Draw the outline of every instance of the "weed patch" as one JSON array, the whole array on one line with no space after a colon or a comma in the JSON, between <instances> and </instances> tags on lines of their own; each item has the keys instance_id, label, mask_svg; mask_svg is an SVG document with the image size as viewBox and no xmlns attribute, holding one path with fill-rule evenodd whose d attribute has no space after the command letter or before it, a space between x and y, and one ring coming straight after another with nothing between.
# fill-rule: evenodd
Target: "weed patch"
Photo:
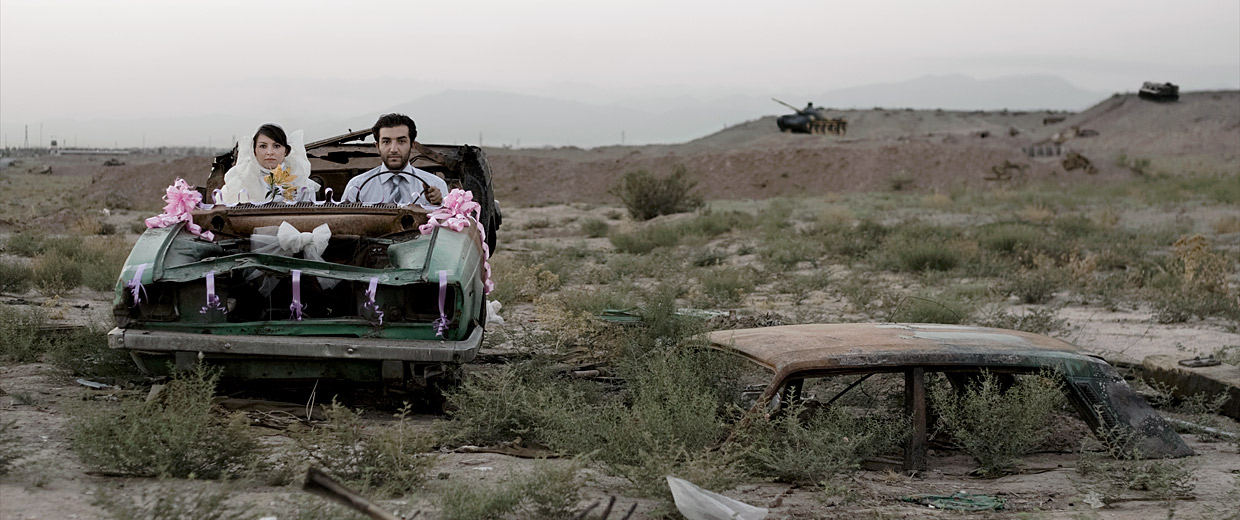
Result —
<instances>
[{"instance_id":1,"label":"weed patch","mask_svg":"<svg viewBox=\"0 0 1240 520\"><path fill-rule=\"evenodd\" d=\"M327 420L326 424L315 428L298 440L311 453L311 458L323 467L325 471L349 485L388 496L399 496L416 488L426 480L426 475L434 462L434 457L427 454L433 445L431 437L414 431L409 419L410 405L406 404L395 416L395 424L378 427L369 432L360 411L353 411L334 401L324 410Z\"/></svg>"},{"instance_id":2,"label":"weed patch","mask_svg":"<svg viewBox=\"0 0 1240 520\"><path fill-rule=\"evenodd\" d=\"M644 227L629 233L614 232L609 235L609 240L620 253L639 254L649 253L657 248L669 248L674 247L680 243L684 235L678 227L664 224Z\"/></svg>"},{"instance_id":3,"label":"weed patch","mask_svg":"<svg viewBox=\"0 0 1240 520\"><path fill-rule=\"evenodd\" d=\"M30 288L30 280L32 276L32 270L25 264L21 262L6 260L0 260L0 293L19 294L25 293Z\"/></svg>"},{"instance_id":4,"label":"weed patch","mask_svg":"<svg viewBox=\"0 0 1240 520\"><path fill-rule=\"evenodd\" d=\"M753 473L786 482L809 486L827 480L835 474L859 469L861 462L867 458L897 449L907 435L909 422L901 418L876 412L861 415L840 405L807 413L803 405L793 405L772 420L754 420L743 434L746 443L750 448L746 457L746 464Z\"/></svg>"},{"instance_id":5,"label":"weed patch","mask_svg":"<svg viewBox=\"0 0 1240 520\"><path fill-rule=\"evenodd\" d=\"M6 422L0 422L0 475L4 475L17 466L17 461L26 455L29 450L19 437L14 432L18 423L14 420Z\"/></svg>"},{"instance_id":6,"label":"weed patch","mask_svg":"<svg viewBox=\"0 0 1240 520\"><path fill-rule=\"evenodd\" d=\"M539 518L570 518L580 497L580 486L575 475L581 466L579 460L567 465L540 461L530 475L512 476L506 481L495 485L457 483L443 487L437 499L444 520L479 520L505 518L515 513L520 513L522 517Z\"/></svg>"},{"instance_id":7,"label":"weed patch","mask_svg":"<svg viewBox=\"0 0 1240 520\"><path fill-rule=\"evenodd\" d=\"M591 238L598 238L605 237L610 231L610 225L604 221L596 218L591 218L583 221L580 225L582 233Z\"/></svg>"},{"instance_id":8,"label":"weed patch","mask_svg":"<svg viewBox=\"0 0 1240 520\"><path fill-rule=\"evenodd\" d=\"M492 260L495 283L495 290L490 294L490 298L502 302L506 305L523 302L531 302L539 295L559 288L561 284L559 276L545 269L542 264L529 263L518 257L505 256L499 261Z\"/></svg>"},{"instance_id":9,"label":"weed patch","mask_svg":"<svg viewBox=\"0 0 1240 520\"><path fill-rule=\"evenodd\" d=\"M1067 320L1058 318L1054 309L1046 308L1034 308L1020 314L1015 314L999 308L994 308L990 311L985 311L976 323L981 326L1017 330L1038 334L1051 335L1066 331L1068 327Z\"/></svg>"},{"instance_id":10,"label":"weed patch","mask_svg":"<svg viewBox=\"0 0 1240 520\"><path fill-rule=\"evenodd\" d=\"M39 332L46 322L46 317L40 309L23 309L5 305L0 307L0 358L19 363L37 362L50 346L46 337Z\"/></svg>"},{"instance_id":11,"label":"weed patch","mask_svg":"<svg viewBox=\"0 0 1240 520\"><path fill-rule=\"evenodd\" d=\"M959 324L967 320L970 314L969 310L961 303L940 297L934 299L917 296L907 296L888 312L887 321L902 323L926 323Z\"/></svg>"},{"instance_id":12,"label":"weed patch","mask_svg":"<svg viewBox=\"0 0 1240 520\"><path fill-rule=\"evenodd\" d=\"M930 391L931 404L939 414L939 428L950 436L955 445L975 458L980 465L979 472L988 476L999 476L1015 467L1021 456L1030 453L1041 445L1050 433L1049 417L1059 406L1063 398L1060 388L1050 373L1016 378L1015 384L1005 390L998 377L988 372L982 372L981 376L955 390L946 384L935 384Z\"/></svg>"},{"instance_id":13,"label":"weed patch","mask_svg":"<svg viewBox=\"0 0 1240 520\"><path fill-rule=\"evenodd\" d=\"M1193 492L1193 474L1185 460L1163 459L1142 460L1142 453L1129 449L1132 432L1112 436L1100 431L1096 439L1113 439L1109 441L1102 441L1103 451L1083 451L1077 471L1084 476L1103 477L1101 488L1093 490L1104 503L1114 502L1127 491L1145 492L1153 498L1164 500L1172 500Z\"/></svg>"},{"instance_id":14,"label":"weed patch","mask_svg":"<svg viewBox=\"0 0 1240 520\"><path fill-rule=\"evenodd\" d=\"M748 269L722 267L701 271L698 276L703 292L703 303L710 307L734 306L744 301L745 296L753 290L755 273Z\"/></svg>"},{"instance_id":15,"label":"weed patch","mask_svg":"<svg viewBox=\"0 0 1240 520\"><path fill-rule=\"evenodd\" d=\"M98 489L96 504L109 513L110 517L116 520L175 520L184 519L207 520L226 520L240 517L245 512L230 506L226 503L229 494L227 490L208 485L199 485L197 490L187 491L178 486L164 484L145 491L135 500L123 494L108 490Z\"/></svg>"},{"instance_id":16,"label":"weed patch","mask_svg":"<svg viewBox=\"0 0 1240 520\"><path fill-rule=\"evenodd\" d=\"M255 461L259 453L258 443L247 433L245 418L238 414L224 423L210 413L218 373L200 366L167 384L155 399L147 401L124 400L118 409L81 406L71 411L69 429L71 446L85 464L95 469L137 476L167 476L181 478L221 479L238 475Z\"/></svg>"}]
</instances>

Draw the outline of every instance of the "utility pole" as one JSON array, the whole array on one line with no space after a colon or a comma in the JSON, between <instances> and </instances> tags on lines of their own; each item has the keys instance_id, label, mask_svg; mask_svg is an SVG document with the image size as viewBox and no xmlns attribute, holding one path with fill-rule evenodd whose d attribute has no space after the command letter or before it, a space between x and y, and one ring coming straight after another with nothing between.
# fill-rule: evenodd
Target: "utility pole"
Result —
<instances>
[{"instance_id":1,"label":"utility pole","mask_svg":"<svg viewBox=\"0 0 1240 520\"><path fill-rule=\"evenodd\" d=\"M40 123L39 139L38 144L38 148L42 148L44 144L43 137L43 123Z\"/></svg>"},{"instance_id":2,"label":"utility pole","mask_svg":"<svg viewBox=\"0 0 1240 520\"><path fill-rule=\"evenodd\" d=\"M625 131L622 130L621 133L621 140L620 144L623 146L625 143Z\"/></svg>"},{"instance_id":3,"label":"utility pole","mask_svg":"<svg viewBox=\"0 0 1240 520\"><path fill-rule=\"evenodd\" d=\"M28 129L29 131L28 125L25 125L24 130L25 128L25 132L24 143L23 148L29 148L28 133L29 135Z\"/></svg>"},{"instance_id":4,"label":"utility pole","mask_svg":"<svg viewBox=\"0 0 1240 520\"><path fill-rule=\"evenodd\" d=\"M483 146L483 133L481 132L479 132L478 146L481 147Z\"/></svg>"}]
</instances>

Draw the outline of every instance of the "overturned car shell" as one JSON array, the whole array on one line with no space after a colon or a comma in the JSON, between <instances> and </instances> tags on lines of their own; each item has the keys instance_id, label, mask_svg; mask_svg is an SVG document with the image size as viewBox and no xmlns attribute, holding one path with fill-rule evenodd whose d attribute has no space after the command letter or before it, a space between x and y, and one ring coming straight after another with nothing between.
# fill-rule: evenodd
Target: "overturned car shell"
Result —
<instances>
[{"instance_id":1,"label":"overturned car shell","mask_svg":"<svg viewBox=\"0 0 1240 520\"><path fill-rule=\"evenodd\" d=\"M903 372L906 376L906 404L913 419L915 432L906 453L906 466L924 466L926 430L924 372L958 373L985 370L997 373L1032 373L1048 368L1061 376L1064 390L1081 417L1097 432L1104 432L1125 448L1146 457L1183 457L1194 453L1164 419L1137 394L1112 367L1103 360L1059 339L1018 331L980 327L930 324L870 324L819 324L718 331L709 334L710 341L719 348L736 353L772 370L775 375L758 402L770 402L789 382L828 375Z\"/></svg>"}]
</instances>

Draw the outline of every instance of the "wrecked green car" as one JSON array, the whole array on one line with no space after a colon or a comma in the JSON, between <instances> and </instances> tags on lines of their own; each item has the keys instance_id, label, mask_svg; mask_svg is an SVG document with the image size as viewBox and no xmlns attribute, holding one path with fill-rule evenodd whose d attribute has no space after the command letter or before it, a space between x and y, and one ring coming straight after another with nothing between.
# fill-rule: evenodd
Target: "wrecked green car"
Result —
<instances>
[{"instance_id":1,"label":"wrecked green car","mask_svg":"<svg viewBox=\"0 0 1240 520\"><path fill-rule=\"evenodd\" d=\"M222 368L223 378L304 380L329 379L415 384L456 376L461 364L472 361L481 345L487 316L486 293L490 291L488 255L501 219L491 191L491 174L482 150L472 146L415 145L414 167L442 176L452 189L440 210L429 211L415 205L341 203L331 200L331 188L339 195L350 177L379 163L374 144L363 143L369 131L351 133L305 146L320 190L313 202L222 205L205 203L213 199L202 189L202 199L176 223L146 230L133 248L120 275L114 298L115 328L108 335L110 347L129 352L141 371L158 374L204 362ZM235 160L235 152L219 156L205 188L218 187L220 174ZM451 199L464 226L435 225L446 218Z\"/></svg>"}]
</instances>

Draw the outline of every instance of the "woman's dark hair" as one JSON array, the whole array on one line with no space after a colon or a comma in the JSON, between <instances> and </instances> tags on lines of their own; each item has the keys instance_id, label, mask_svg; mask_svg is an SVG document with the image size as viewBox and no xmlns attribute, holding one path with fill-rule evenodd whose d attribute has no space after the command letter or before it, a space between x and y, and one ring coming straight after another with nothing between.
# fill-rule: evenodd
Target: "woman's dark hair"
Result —
<instances>
[{"instance_id":1,"label":"woman's dark hair","mask_svg":"<svg viewBox=\"0 0 1240 520\"><path fill-rule=\"evenodd\" d=\"M289 148L288 140L285 132L280 126L273 124L263 124L258 130L252 139L252 144L256 149L257 143L257 137L261 135L265 136L284 147L288 153Z\"/></svg>"},{"instance_id":2,"label":"woman's dark hair","mask_svg":"<svg viewBox=\"0 0 1240 520\"><path fill-rule=\"evenodd\" d=\"M379 140L379 130L382 128L392 128L400 126L406 126L409 131L409 137L411 141L416 140L417 134L416 126L413 120L407 115L395 113L389 113L381 116L372 128L372 134L376 142Z\"/></svg>"}]
</instances>

